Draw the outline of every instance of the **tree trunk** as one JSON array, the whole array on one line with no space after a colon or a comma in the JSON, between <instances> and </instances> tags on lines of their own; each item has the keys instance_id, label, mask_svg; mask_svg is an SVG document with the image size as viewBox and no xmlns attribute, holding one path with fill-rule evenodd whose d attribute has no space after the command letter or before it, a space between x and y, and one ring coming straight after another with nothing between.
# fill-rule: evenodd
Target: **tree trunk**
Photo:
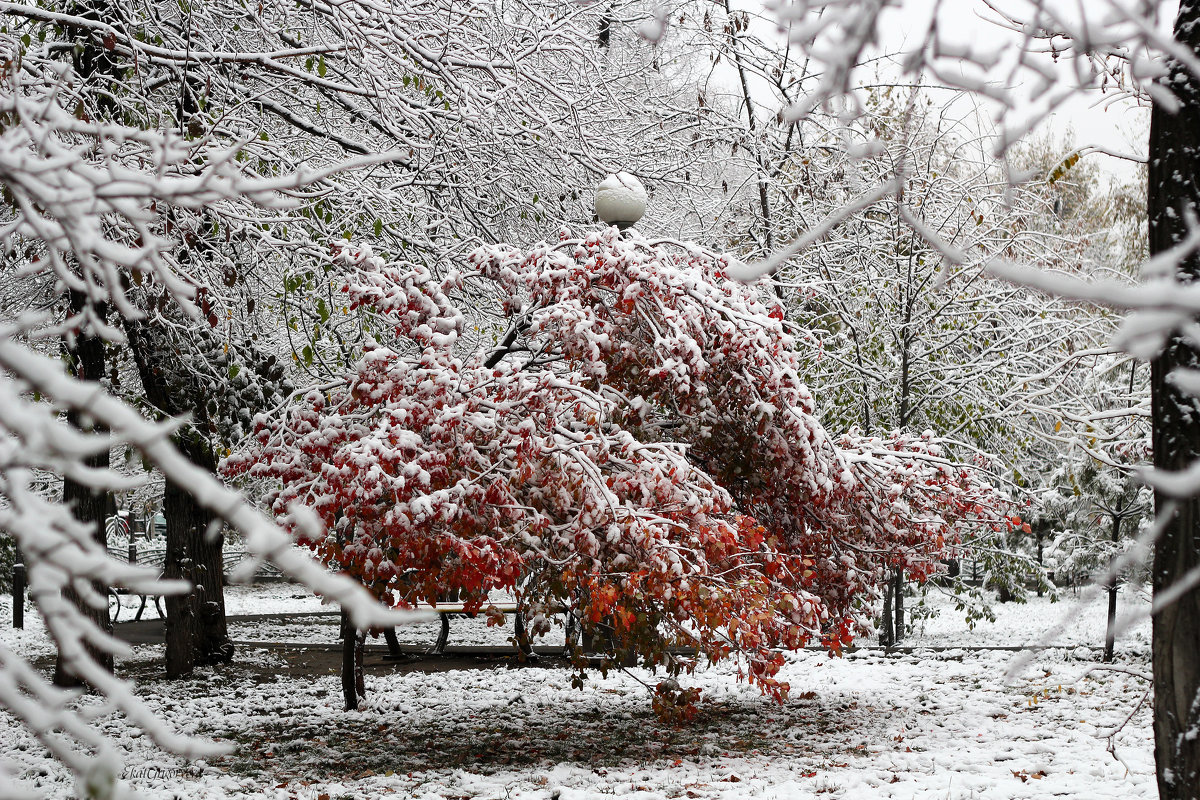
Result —
<instances>
[{"instance_id":1,"label":"tree trunk","mask_svg":"<svg viewBox=\"0 0 1200 800\"><path fill-rule=\"evenodd\" d=\"M365 698L366 694L365 689L365 681L363 665L365 646L365 640L366 634L365 630L358 630L355 635L354 642L354 685L359 698Z\"/></svg>"},{"instance_id":2,"label":"tree trunk","mask_svg":"<svg viewBox=\"0 0 1200 800\"><path fill-rule=\"evenodd\" d=\"M365 643L365 631L359 631L352 625L348 614L343 609L341 616L342 657L341 674L341 682L345 706L345 710L358 710L360 698L365 697L365 682L363 674L363 654Z\"/></svg>"},{"instance_id":3,"label":"tree trunk","mask_svg":"<svg viewBox=\"0 0 1200 800\"><path fill-rule=\"evenodd\" d=\"M167 481L164 493L164 514L167 526L164 577L186 579L194 585L193 593L166 597L167 676L177 677L189 674L194 665L228 662L232 657L234 649L228 634L223 597L223 537L219 532L212 541L205 538L213 519L211 513L196 503L187 488ZM127 321L126 331L147 401L164 414L176 417L193 414L203 421L203 404L188 387L180 385L172 365L178 355L167 350L164 339L142 321ZM174 437L175 444L190 461L210 473L215 473L216 457L206 437L192 425L181 429Z\"/></svg>"},{"instance_id":4,"label":"tree trunk","mask_svg":"<svg viewBox=\"0 0 1200 800\"><path fill-rule=\"evenodd\" d=\"M903 640L905 633L904 577L904 571L902 567L897 567L894 573L893 580L894 614L893 643L898 644Z\"/></svg>"},{"instance_id":5,"label":"tree trunk","mask_svg":"<svg viewBox=\"0 0 1200 800\"><path fill-rule=\"evenodd\" d=\"M1200 791L1200 706L1200 588L1194 587L1154 614L1152 640L1155 752L1160 797L1166 800L1198 800ZM1165 252L1184 238L1189 222L1200 210L1200 79L1175 60L1170 62L1164 84L1175 93L1180 105L1174 114L1156 102L1152 112L1149 146L1148 213L1150 256ZM1200 460L1200 402L1166 380L1176 368L1200 368L1200 351L1176 331L1151 366L1154 466L1159 469L1179 471ZM1200 500L1194 497L1179 501L1176 511L1167 518L1155 548L1151 580L1156 598L1200 565ZM1175 26L1175 39L1192 51L1200 54L1200 0L1181 0ZM1177 265L1178 281L1189 284L1200 280L1200 259L1194 251ZM1165 513L1172 499L1157 492L1155 505L1160 516Z\"/></svg>"},{"instance_id":6,"label":"tree trunk","mask_svg":"<svg viewBox=\"0 0 1200 800\"><path fill-rule=\"evenodd\" d=\"M184 538L192 568L191 580L195 588L193 593L196 625L193 634L194 661L198 664L226 663L231 660L234 648L228 634L223 593L223 534L218 527L211 539L207 535L214 518L210 511L196 504L190 493L183 493L184 507L179 510L186 519L178 534ZM176 445L195 464L214 474L216 470L216 459L208 443L185 430L176 437ZM169 516L167 522L169 540L172 522Z\"/></svg>"},{"instance_id":7,"label":"tree trunk","mask_svg":"<svg viewBox=\"0 0 1200 800\"><path fill-rule=\"evenodd\" d=\"M1044 596L1043 580L1046 576L1044 565L1044 543L1050 525L1044 521L1039 521L1033 528L1033 533L1035 538L1036 554L1037 562L1042 571L1042 575L1039 579L1037 589L1037 595L1039 598Z\"/></svg>"},{"instance_id":8,"label":"tree trunk","mask_svg":"<svg viewBox=\"0 0 1200 800\"><path fill-rule=\"evenodd\" d=\"M1115 638L1115 628L1117 605L1117 575L1113 574L1109 579L1107 584L1108 600L1108 608L1105 645L1103 660L1109 662L1113 661ZM1111 539L1115 546L1119 539L1122 518L1115 514L1112 518L1112 528Z\"/></svg>"},{"instance_id":9,"label":"tree trunk","mask_svg":"<svg viewBox=\"0 0 1200 800\"><path fill-rule=\"evenodd\" d=\"M106 547L105 517L110 503L110 494L64 477L63 484L63 503L71 508L76 519L92 528L94 541ZM66 349L69 367L78 379L99 382L104 375L106 363L103 340L80 331L73 346ZM93 580L92 589L106 602L98 608L86 602L71 588L64 589L64 596L102 630L112 632L107 602L109 587ZM77 687L83 682L68 670L60 654L56 660L53 684L62 687ZM89 302L82 292L72 290L69 294L70 311L74 315L83 312ZM88 653L109 672L113 670L113 657L111 653L88 647ZM109 453L105 451L85 458L83 463L92 468L108 468L110 461ZM67 422L75 428L84 429L83 421L77 412L72 411L67 414ZM104 306L95 308L98 315L105 314Z\"/></svg>"},{"instance_id":10,"label":"tree trunk","mask_svg":"<svg viewBox=\"0 0 1200 800\"><path fill-rule=\"evenodd\" d=\"M757 120L747 72L740 53L738 28L733 25L733 14L728 0L724 0L724 9L728 23L729 47L728 52L738 75L742 92L742 102L745 108L747 119L747 128L752 145L757 166L757 177L759 204L762 221L763 238L758 241L765 255L769 256L774 249L773 226L769 196L769 167L762 153L758 139ZM772 282L773 291L779 296L782 290L776 283Z\"/></svg>"},{"instance_id":11,"label":"tree trunk","mask_svg":"<svg viewBox=\"0 0 1200 800\"><path fill-rule=\"evenodd\" d=\"M165 606L166 674L169 679L190 675L196 662L194 642L197 636L198 622L197 594L194 590L187 594L168 595L164 598ZM168 579L184 579L195 585L195 570L189 554L188 542L193 521L189 519L192 510L186 490L169 480L165 485L163 511L166 522L166 550L164 564L164 577ZM196 523L207 524L196 519Z\"/></svg>"},{"instance_id":12,"label":"tree trunk","mask_svg":"<svg viewBox=\"0 0 1200 800\"><path fill-rule=\"evenodd\" d=\"M996 584L998 602L1002 603L1006 603L1014 601L1015 597L1007 584L1003 583Z\"/></svg>"},{"instance_id":13,"label":"tree trunk","mask_svg":"<svg viewBox=\"0 0 1200 800\"><path fill-rule=\"evenodd\" d=\"M893 581L888 580L885 585L884 602L881 622L880 639L880 644L886 648L895 646L893 607L892 603L893 599L893 591L894 585Z\"/></svg>"}]
</instances>

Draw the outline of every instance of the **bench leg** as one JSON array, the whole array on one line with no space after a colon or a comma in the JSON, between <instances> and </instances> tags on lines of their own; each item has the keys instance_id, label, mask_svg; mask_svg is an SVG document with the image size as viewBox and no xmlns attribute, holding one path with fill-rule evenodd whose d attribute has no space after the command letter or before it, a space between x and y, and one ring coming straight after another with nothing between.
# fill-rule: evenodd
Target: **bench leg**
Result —
<instances>
[{"instance_id":1,"label":"bench leg","mask_svg":"<svg viewBox=\"0 0 1200 800\"><path fill-rule=\"evenodd\" d=\"M153 599L156 610L159 615L160 619L165 619L165 615L162 607L160 603L161 598L156 595Z\"/></svg>"},{"instance_id":2,"label":"bench leg","mask_svg":"<svg viewBox=\"0 0 1200 800\"><path fill-rule=\"evenodd\" d=\"M537 655L533 652L532 645L526 630L524 614L519 610L515 612L515 632L518 648L523 657L527 659L535 659Z\"/></svg>"},{"instance_id":3,"label":"bench leg","mask_svg":"<svg viewBox=\"0 0 1200 800\"><path fill-rule=\"evenodd\" d=\"M447 644L450 629L449 614L443 614L439 616L441 628L436 642L433 649L434 654L442 654Z\"/></svg>"},{"instance_id":4,"label":"bench leg","mask_svg":"<svg viewBox=\"0 0 1200 800\"><path fill-rule=\"evenodd\" d=\"M114 624L118 622L120 612L122 608L120 594L115 591L111 590L109 592L110 597L115 600L115 607L112 612L110 621Z\"/></svg>"},{"instance_id":5,"label":"bench leg","mask_svg":"<svg viewBox=\"0 0 1200 800\"><path fill-rule=\"evenodd\" d=\"M567 610L563 652L563 656L571 656L579 646L581 634L579 620L573 612Z\"/></svg>"},{"instance_id":6,"label":"bench leg","mask_svg":"<svg viewBox=\"0 0 1200 800\"><path fill-rule=\"evenodd\" d=\"M383 633L387 644L390 658L399 658L403 656L397 637L395 627L389 627L384 629Z\"/></svg>"},{"instance_id":7,"label":"bench leg","mask_svg":"<svg viewBox=\"0 0 1200 800\"><path fill-rule=\"evenodd\" d=\"M140 605L133 621L140 621L142 617L147 604L148 596L146 595L141 595L140 600ZM156 597L155 602L157 608L158 606L158 601Z\"/></svg>"},{"instance_id":8,"label":"bench leg","mask_svg":"<svg viewBox=\"0 0 1200 800\"><path fill-rule=\"evenodd\" d=\"M343 610L341 616L341 629L343 641L341 679L346 711L355 710L359 707L359 700L365 696L365 685L362 664L365 639L365 631L359 631L351 624L348 614Z\"/></svg>"}]
</instances>

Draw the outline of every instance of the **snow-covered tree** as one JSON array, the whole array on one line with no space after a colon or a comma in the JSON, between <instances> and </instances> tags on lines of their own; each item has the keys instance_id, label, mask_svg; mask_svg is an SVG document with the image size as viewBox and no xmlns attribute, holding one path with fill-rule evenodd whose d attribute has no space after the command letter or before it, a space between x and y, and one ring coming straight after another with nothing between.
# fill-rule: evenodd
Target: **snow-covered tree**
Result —
<instances>
[{"instance_id":1,"label":"snow-covered tree","mask_svg":"<svg viewBox=\"0 0 1200 800\"><path fill-rule=\"evenodd\" d=\"M1057 486L1052 491L1056 496L1048 501L1051 511L1057 511L1061 527L1050 548L1056 571L1087 578L1108 575L1105 585L1108 597L1108 625L1106 633L1104 657L1107 662L1112 660L1114 645L1118 587L1142 566L1134 563L1122 571L1108 565L1125 562L1123 558L1152 514L1151 491L1131 472L1136 463L1113 467L1085 455L1082 460L1069 460L1052 476Z\"/></svg>"},{"instance_id":2,"label":"snow-covered tree","mask_svg":"<svg viewBox=\"0 0 1200 800\"><path fill-rule=\"evenodd\" d=\"M29 569L31 590L68 672L99 691L164 745L191 754L213 748L172 735L98 660L122 647L86 617L104 618L105 598L95 588L115 586L168 595L185 587L106 558L92 514L51 501L38 487L47 473L77 484L90 495L131 489L131 479L97 461L115 445L128 445L205 511L241 532L249 549L347 607L362 627L395 619L342 578L331 575L290 549L290 539L168 444L178 423L155 424L113 396L109 370L87 367L68 377L58 364L59 350L89 343L170 342L171 324L209 325L231 342L283 327L253 319L281 271L328 251L329 242L359 225L397 245L454 242L460 214L437 204L442 197L496 220L521 220L514 202L533 203L519 182L557 171L543 157L545 140L578 145L575 97L544 76L580 52L583 9L559 15L557 7L522 5L522 20L447 3L378 7L373 4L205 4L80 2L0 5L0 220L6 284L31 290L5 295L0 350L4 461L0 528L13 536ZM117 755L99 732L18 658L5 652L3 702L81 776L81 794L104 797L120 792ZM141 376L162 375L176 354L172 346L156 347ZM175 338L184 362L206 349L195 337ZM562 163L595 164L581 145ZM193 414L221 397L189 395ZM582 58L574 71L587 76L590 59ZM81 602L62 599L66 588Z\"/></svg>"},{"instance_id":3,"label":"snow-covered tree","mask_svg":"<svg viewBox=\"0 0 1200 800\"><path fill-rule=\"evenodd\" d=\"M314 509L325 524L325 533L301 536L327 563L356 576L388 605L432 604L446 588L458 588L468 606L483 607L492 588L516 590L536 632L545 629L545 608L564 603L591 629L605 629L617 660L633 653L676 674L698 663L671 650L687 644L712 661L734 654L746 660L746 678L780 699L788 688L774 678L784 650L817 639L836 653L863 629L884 573L898 565L923 580L969 524L1009 526L1004 499L975 473L947 460L932 437L829 435L815 416L815 403L799 376L800 359L777 300L726 278L729 261L696 247L609 230L524 249L497 247L476 251L467 270L439 281L417 264L386 261L362 249L343 249L335 259L359 264L344 289L348 309L364 313L375 338L340 384L310 393L279 418L263 418L253 447L228 459L228 474L276 482L269 501L287 525L303 533L294 508ZM490 293L509 331L488 348L470 341L456 296L474 285Z\"/></svg>"},{"instance_id":4,"label":"snow-covered tree","mask_svg":"<svg viewBox=\"0 0 1200 800\"><path fill-rule=\"evenodd\" d=\"M64 321L34 310L4 320L0 337L1 394L0 425L5 456L0 485L4 501L0 524L15 540L28 569L30 595L39 608L67 670L93 687L165 747L190 754L213 752L213 745L178 736L150 713L126 683L105 670L94 654L125 652L125 647L90 621L61 591L71 587L87 606L106 608L107 599L93 590L93 583L155 594L173 594L187 587L159 579L152 571L110 559L89 524L77 519L67 505L48 501L37 486L44 472L69 477L83 486L103 490L130 489L130 479L108 468L89 466L87 459L120 443L129 444L170 479L187 486L202 505L244 534L248 549L316 589L347 604L362 625L385 624L391 618L349 581L329 574L291 547L291 538L258 514L239 496L190 463L169 444L171 428L148 422L139 412L111 396L100 382L66 373L56 353L42 354L38 343L59 335L70 341L83 334L121 337L95 309L103 304L136 318L123 278L135 271L170 291L174 299L190 308L193 294L162 256L168 243L154 228L169 205L195 209L224 199L257 198L268 204L280 203L278 189L305 185L307 177L255 178L230 167L232 154L218 150L199 171L177 168L186 161L174 137L136 129L84 123L60 104L55 84L22 86L20 93L0 93L0 113L6 121L0 137L0 174L8 199L2 223L8 258L54 274L65 286L88 297L80 312ZM4 650L1 700L50 750L78 772L82 795L104 797L121 793L119 754L91 720L72 711L72 695L57 691L17 655ZM152 170L131 168L140 153ZM62 416L69 411L80 423L72 426Z\"/></svg>"},{"instance_id":5,"label":"snow-covered tree","mask_svg":"<svg viewBox=\"0 0 1200 800\"><path fill-rule=\"evenodd\" d=\"M1193 332L1198 305L1185 289L1197 276L1194 247L1197 198L1195 130L1200 98L1200 4L1187 0L1175 4L1110 0L1090 6L1036 0L1018 5L982 0L979 10L996 24L996 37L963 37L961 27L941 19L949 3L880 3L873 0L794 0L769 4L786 36L810 56L815 85L783 114L797 120L822 107L850 119L864 110L855 90L863 64L893 14L913 14L920 32L903 46L896 60L900 72L968 93L995 114L1001 130L998 153L1003 155L1067 99L1094 90L1115 87L1116 96L1138 95L1154 103L1149 150L1149 254L1143 276L1161 284L1145 289L1066 280L1000 259L988 267L993 274L1055 293L1144 312L1127 326L1122 346L1155 364L1151 381L1155 472L1148 476L1158 492L1157 509L1167 515L1155 549L1154 587L1161 606L1155 613L1154 649L1156 758L1162 798L1195 798L1200 795L1200 740L1188 735L1200 722L1200 677L1197 624L1200 619L1200 583L1193 578L1200 559L1200 482L1197 478L1196 384L1190 372L1200 360ZM834 228L846 214L835 213L754 269L737 272L748 280L771 270ZM852 205L865 208L887 196L898 196L902 184L892 176L864 190ZM965 255L933 231L912 226L951 265L963 262ZM1174 33L1165 33L1161 20L1174 14ZM1008 180L1018 185L1025 176L1009 169Z\"/></svg>"},{"instance_id":6,"label":"snow-covered tree","mask_svg":"<svg viewBox=\"0 0 1200 800\"><path fill-rule=\"evenodd\" d=\"M1057 264L1080 234L1051 235L1041 229L1040 218L1051 213L1051 205L1028 188L1007 189L1000 164L989 153L990 138L975 131L978 121L952 104L938 108L918 86L900 90L889 88L865 90L867 115L808 137L785 158L775 182L786 200L775 211L791 239L844 206L864 187L895 174L903 183L903 191L852 213L836 230L797 255L776 273L795 320L817 331L811 340L804 374L826 400L826 424L872 431L934 431L956 444L950 452L1018 485L1025 466L1020 461L1033 442L1023 401L1029 390L1028 377L1048 369L1071 336L1080 336L1079 312L1066 302L1042 299L1037 293L991 278L984 269L988 262L1004 254L1043 264ZM987 583L1019 596L1029 563L999 556L1005 544L988 535L975 543L972 574L982 565ZM881 640L893 644L905 629L904 576L897 572L885 603ZM961 263L948 265L919 229L931 230L965 256Z\"/></svg>"}]
</instances>

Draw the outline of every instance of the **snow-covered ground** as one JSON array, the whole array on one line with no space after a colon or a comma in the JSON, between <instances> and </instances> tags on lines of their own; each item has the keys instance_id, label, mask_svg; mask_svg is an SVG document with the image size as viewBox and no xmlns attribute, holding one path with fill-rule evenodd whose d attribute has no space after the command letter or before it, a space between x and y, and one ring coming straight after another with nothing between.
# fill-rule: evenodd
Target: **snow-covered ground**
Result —
<instances>
[{"instance_id":1,"label":"snow-covered ground","mask_svg":"<svg viewBox=\"0 0 1200 800\"><path fill-rule=\"evenodd\" d=\"M703 688L702 715L689 726L664 725L653 716L644 685L662 679L638 669L589 677L583 690L573 689L568 669L494 666L449 671L368 674L366 710L344 713L336 675L289 677L278 652L243 650L236 664L179 683L154 679L162 647L138 647L122 667L144 678L140 693L180 729L219 738L235 747L231 755L192 765L161 753L122 720L108 719L104 727L127 748L127 780L151 798L381 798L385 797L590 800L614 795L642 798L993 798L1129 798L1155 794L1150 721L1144 705L1110 743L1102 733L1121 722L1143 698L1146 651L1148 624L1141 620L1117 644L1121 671L1093 671L1095 654L1077 646L1102 644L1105 610L1102 596L1075 607L1069 594L1063 602L997 606L998 621L969 630L949 613L924 623L908 643L959 646L1040 642L1064 617L1073 623L1049 642L1063 647L1027 657L1015 677L1013 653L956 651L891 654L862 650L839 660L814 651L791 656L781 675L793 685L790 702L780 707L737 680L733 664L712 668L681 681ZM70 797L73 783L9 718L0 718L0 749L23 785L40 787L50 797ZM289 584L232 590L226 603L234 614L320 611L320 603ZM318 617L319 626L235 627L235 636L331 638L333 620ZM30 657L50 654L35 613L24 633L0 627L0 640ZM456 621L451 643L504 642L512 629L486 628L482 620ZM432 642L431 634L410 630L408 639ZM1122 606L1145 606L1144 600L1122 598Z\"/></svg>"},{"instance_id":2,"label":"snow-covered ground","mask_svg":"<svg viewBox=\"0 0 1200 800\"><path fill-rule=\"evenodd\" d=\"M1107 619L1107 595L1095 589L1081 590L1059 589L1057 602L1031 595L1026 603L993 603L991 607L996 619L995 623L977 622L972 630L965 623L962 614L954 610L954 599L932 588L927 597L927 604L938 612L935 617L916 622L912 636L904 644L957 647L1006 645L1011 646L1052 645L1060 646L1103 646ZM1148 650L1150 644L1149 593L1146 587L1130 588L1118 593L1118 622L1126 626L1118 640L1118 648Z\"/></svg>"},{"instance_id":3,"label":"snow-covered ground","mask_svg":"<svg viewBox=\"0 0 1200 800\"><path fill-rule=\"evenodd\" d=\"M1057 602L1031 596L1027 603L995 603L992 607L997 622L978 622L970 629L955 609L953 599L935 590L930 592L925 603L938 613L931 618L918 620L904 646L960 647L1052 645L1062 647L1103 645L1107 614L1106 598L1061 591ZM338 618L329 616L313 616L281 622L276 620L240 620L231 623L231 634L236 640L251 642L297 642L330 644L339 640ZM294 603L294 611L329 611L315 598L290 599L299 593L294 585L284 584L247 592L243 587L231 591L226 603L230 614L272 614ZM1119 639L1119 648L1148 652L1150 639L1149 598L1144 591L1130 591L1119 596L1119 616L1141 612ZM512 625L488 627L483 616L472 619L454 618L451 623L450 645L505 646L513 635ZM432 644L438 636L437 621L409 626L398 630L398 640L403 644ZM561 617L537 644L554 647L563 645L564 632ZM862 643L874 644L873 636ZM916 600L910 600L910 611Z\"/></svg>"},{"instance_id":4,"label":"snow-covered ground","mask_svg":"<svg viewBox=\"0 0 1200 800\"><path fill-rule=\"evenodd\" d=\"M302 586L289 582L279 581L226 587L224 595L227 614L233 616L319 612L333 610L330 606L323 606L321 600ZM121 621L132 620L140 602L137 596L125 596L121 598L122 608L119 617ZM142 619L153 619L159 616L153 602L147 604Z\"/></svg>"},{"instance_id":5,"label":"snow-covered ground","mask_svg":"<svg viewBox=\"0 0 1200 800\"><path fill-rule=\"evenodd\" d=\"M954 607L954 599L932 588L925 603L937 612L932 618L917 620L905 646L963 647L1052 645L1066 647L1103 645L1106 620L1106 598L1095 592L1060 590L1057 602L1031 595L1027 603L993 603L996 623L982 621L969 628ZM235 640L249 642L289 642L327 644L338 641L338 618L327 615L332 609L299 585L283 582L227 587L225 597L227 613L234 617L288 614L314 614L290 620L233 620L230 631ZM1119 638L1118 649L1147 650L1150 642L1149 597L1145 588L1121 590L1118 610L1120 618L1131 613L1135 618ZM0 632L5 643L30 656L48 655L54 652L42 632L37 613L28 612L25 632L8 629L12 603L6 594L0 598ZM450 644L504 646L513 635L512 624L489 628L482 616L472 619L452 620ZM402 644L431 644L438 635L437 621L401 628L397 635ZM139 603L137 597L123 597L119 621L131 621ZM563 644L562 618L538 644L557 646ZM151 619L159 617L153 603L148 603L142 618ZM916 598L909 598L909 611L916 607ZM875 643L872 636L865 643Z\"/></svg>"}]
</instances>

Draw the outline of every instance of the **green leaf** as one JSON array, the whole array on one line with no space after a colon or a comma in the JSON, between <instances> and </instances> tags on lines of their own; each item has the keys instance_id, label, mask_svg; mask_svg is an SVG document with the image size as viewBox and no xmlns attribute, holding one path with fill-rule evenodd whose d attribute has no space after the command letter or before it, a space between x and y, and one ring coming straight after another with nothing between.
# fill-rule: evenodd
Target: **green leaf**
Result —
<instances>
[{"instance_id":1,"label":"green leaf","mask_svg":"<svg viewBox=\"0 0 1200 800\"><path fill-rule=\"evenodd\" d=\"M228 369L228 378L232 381L240 371L240 366L236 364L231 364Z\"/></svg>"},{"instance_id":2,"label":"green leaf","mask_svg":"<svg viewBox=\"0 0 1200 800\"><path fill-rule=\"evenodd\" d=\"M374 222L374 233L377 238L382 234L383 228L383 224L381 219L376 218Z\"/></svg>"},{"instance_id":3,"label":"green leaf","mask_svg":"<svg viewBox=\"0 0 1200 800\"><path fill-rule=\"evenodd\" d=\"M304 362L306 366L311 366L313 359L313 352L311 346L305 345L301 354Z\"/></svg>"},{"instance_id":4,"label":"green leaf","mask_svg":"<svg viewBox=\"0 0 1200 800\"><path fill-rule=\"evenodd\" d=\"M323 54L318 61L317 72L320 77L325 77L327 70Z\"/></svg>"}]
</instances>

